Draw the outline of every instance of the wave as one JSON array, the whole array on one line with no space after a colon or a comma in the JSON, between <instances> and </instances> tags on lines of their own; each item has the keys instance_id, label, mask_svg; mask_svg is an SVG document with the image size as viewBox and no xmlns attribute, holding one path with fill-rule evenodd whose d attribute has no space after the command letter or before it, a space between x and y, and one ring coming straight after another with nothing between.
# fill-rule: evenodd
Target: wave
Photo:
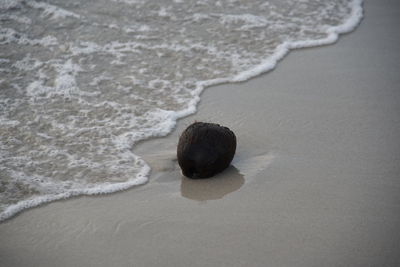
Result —
<instances>
[{"instance_id":1,"label":"wave","mask_svg":"<svg viewBox=\"0 0 400 267\"><path fill-rule=\"evenodd\" d=\"M175 1L171 4L157 4L136 0L122 1L116 0L112 4L101 0L96 6L77 1L69 3L57 1L53 4L36 1L7 1L0 6L0 71L3 75L0 81L0 129L0 222L23 210L43 203L79 195L96 195L124 190L147 182L151 168L139 157L131 152L132 148L138 141L167 135L175 126L177 120L194 113L202 92L205 88L223 83L242 82L269 71L293 49L331 44L337 41L340 35L354 30L362 19L362 0L345 1L339 0L329 2L316 0L300 1L250 1L246 2L228 1L222 5L208 0L188 2Z\"/></svg>"}]
</instances>

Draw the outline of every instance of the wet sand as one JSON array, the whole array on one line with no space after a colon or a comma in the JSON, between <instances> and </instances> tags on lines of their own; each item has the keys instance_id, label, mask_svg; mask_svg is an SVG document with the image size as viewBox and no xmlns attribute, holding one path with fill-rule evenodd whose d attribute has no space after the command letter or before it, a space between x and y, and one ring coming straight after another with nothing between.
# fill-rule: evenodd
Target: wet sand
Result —
<instances>
[{"instance_id":1,"label":"wet sand","mask_svg":"<svg viewBox=\"0 0 400 267\"><path fill-rule=\"evenodd\" d=\"M400 266L400 77L398 73L400 68L400 4L396 0L370 1L365 2L365 18L356 31L340 38L338 43L330 46L292 51L272 72L244 83L224 85L207 89L203 94L196 114L179 121L176 130L168 136L139 144L133 151L146 159L153 170L149 184L119 193L97 197L83 197L55 202L25 211L0 225L0 266L351 266ZM209 180L190 180L182 176L176 162L175 151L180 132L195 120L220 123L234 130L238 140L238 148L232 166L220 175Z\"/></svg>"}]
</instances>

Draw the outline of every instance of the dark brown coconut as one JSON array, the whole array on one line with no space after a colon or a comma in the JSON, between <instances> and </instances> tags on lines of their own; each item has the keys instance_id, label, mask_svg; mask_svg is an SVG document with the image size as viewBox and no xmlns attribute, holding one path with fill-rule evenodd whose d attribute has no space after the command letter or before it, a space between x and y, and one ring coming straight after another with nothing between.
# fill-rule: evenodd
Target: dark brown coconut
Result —
<instances>
[{"instance_id":1,"label":"dark brown coconut","mask_svg":"<svg viewBox=\"0 0 400 267\"><path fill-rule=\"evenodd\" d=\"M178 162L182 170L183 175L190 178L208 178L226 169L230 164L234 156L236 148L236 138L233 132L228 128L213 123L195 122L184 131L180 137L177 152Z\"/></svg>"}]
</instances>

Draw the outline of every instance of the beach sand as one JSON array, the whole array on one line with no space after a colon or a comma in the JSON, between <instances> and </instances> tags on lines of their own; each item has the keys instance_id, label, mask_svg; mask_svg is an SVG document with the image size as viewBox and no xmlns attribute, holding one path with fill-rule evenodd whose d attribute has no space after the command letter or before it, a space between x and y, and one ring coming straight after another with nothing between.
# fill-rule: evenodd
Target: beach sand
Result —
<instances>
[{"instance_id":1,"label":"beach sand","mask_svg":"<svg viewBox=\"0 0 400 267\"><path fill-rule=\"evenodd\" d=\"M204 92L196 114L179 121L175 130L169 136L144 142L135 147L134 151L145 158L153 169L149 183L120 193L96 197L82 197L50 203L24 212L0 224L0 266L308 266L400 266L400 30L400 4L397 0L369 1L365 2L365 18L355 32L342 36L335 45L292 51L272 72L243 83L225 85L209 88ZM179 135L194 120L217 122L229 127L237 134L238 146L232 167L211 180L190 180L182 177L176 161L175 151Z\"/></svg>"}]
</instances>

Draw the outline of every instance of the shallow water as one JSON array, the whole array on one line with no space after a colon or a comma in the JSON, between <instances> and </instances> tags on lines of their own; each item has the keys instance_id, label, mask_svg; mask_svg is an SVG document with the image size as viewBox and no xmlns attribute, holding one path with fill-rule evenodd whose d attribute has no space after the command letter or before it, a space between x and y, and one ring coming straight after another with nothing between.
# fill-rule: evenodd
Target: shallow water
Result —
<instances>
[{"instance_id":1,"label":"shallow water","mask_svg":"<svg viewBox=\"0 0 400 267\"><path fill-rule=\"evenodd\" d=\"M101 0L91 1L73 0L23 1L0 0L0 222L23 209L44 202L81 194L96 194L116 191L147 182L149 166L138 156L132 153L133 144L150 137L163 136L170 132L179 118L194 112L201 92L207 86L224 82L242 81L269 70L292 48L320 45L335 42L339 33L352 31L361 19L361 1L331 0L273 0L189 1Z\"/></svg>"}]
</instances>

